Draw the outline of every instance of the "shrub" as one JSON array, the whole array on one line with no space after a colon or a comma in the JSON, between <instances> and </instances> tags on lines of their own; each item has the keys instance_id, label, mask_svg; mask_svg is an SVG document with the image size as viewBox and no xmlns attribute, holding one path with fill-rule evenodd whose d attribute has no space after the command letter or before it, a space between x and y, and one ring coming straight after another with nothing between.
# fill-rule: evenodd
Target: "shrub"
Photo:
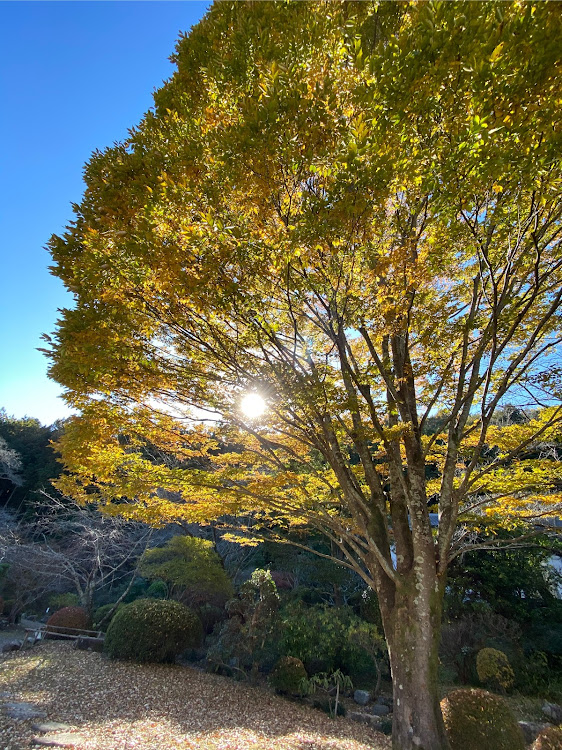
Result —
<instances>
[{"instance_id":1,"label":"shrub","mask_svg":"<svg viewBox=\"0 0 562 750\"><path fill-rule=\"evenodd\" d=\"M377 626L354 618L347 631L347 644L342 651L340 657L341 666L344 672L350 675L354 680L372 688L377 695L379 691L383 671L388 673L388 658L386 646L384 639L380 634ZM375 673L376 681L372 680Z\"/></svg>"},{"instance_id":2,"label":"shrub","mask_svg":"<svg viewBox=\"0 0 562 750\"><path fill-rule=\"evenodd\" d=\"M512 687L514 682L514 672L505 653L499 650L492 648L482 648L477 655L476 664L478 676L481 683L495 689L499 689L505 691Z\"/></svg>"},{"instance_id":3,"label":"shrub","mask_svg":"<svg viewBox=\"0 0 562 750\"><path fill-rule=\"evenodd\" d=\"M108 628L105 643L105 649L112 658L130 659L141 662L173 662L175 657L187 649L198 647L202 638L202 627L199 618L190 610L179 602L154 599L140 599L122 607L113 618Z\"/></svg>"},{"instance_id":4,"label":"shrub","mask_svg":"<svg viewBox=\"0 0 562 750\"><path fill-rule=\"evenodd\" d=\"M540 733L532 746L532 750L560 750L562 747L562 727L550 727L540 732Z\"/></svg>"},{"instance_id":5,"label":"shrub","mask_svg":"<svg viewBox=\"0 0 562 750\"><path fill-rule=\"evenodd\" d=\"M63 608L54 613L48 620L46 624L46 632L50 633L50 637L56 637L56 634L68 634L73 635L75 629L88 629L90 625L90 619L85 609L80 607L73 606Z\"/></svg>"},{"instance_id":6,"label":"shrub","mask_svg":"<svg viewBox=\"0 0 562 750\"><path fill-rule=\"evenodd\" d=\"M496 647L515 656L520 649L522 630L518 624L488 610L484 609L480 611L475 611L460 618L445 624L443 628L440 649L442 664L447 667L455 670L457 679L463 683L476 683L478 678L476 670L476 655L479 650L486 647Z\"/></svg>"},{"instance_id":7,"label":"shrub","mask_svg":"<svg viewBox=\"0 0 562 750\"><path fill-rule=\"evenodd\" d=\"M308 607L298 604L285 608L281 614L282 639L281 643L283 652L294 656L302 660L307 670L311 674L322 672L333 672L337 667L337 658L345 643L343 619L347 625L351 614L332 607L320 606Z\"/></svg>"},{"instance_id":8,"label":"shrub","mask_svg":"<svg viewBox=\"0 0 562 750\"><path fill-rule=\"evenodd\" d=\"M540 694L545 695L549 692L549 686L551 677L557 677L551 673L547 655L544 652L535 650L527 654L520 665L518 670L516 687L519 692L536 695Z\"/></svg>"},{"instance_id":9,"label":"shrub","mask_svg":"<svg viewBox=\"0 0 562 750\"><path fill-rule=\"evenodd\" d=\"M381 641L375 626L367 624L355 616L350 608L320 606L306 607L301 604L295 604L285 608L281 614L280 623L282 629L280 646L283 653L292 655L302 660L309 674L324 672L333 672L338 669L365 683L376 680L379 668L374 659L375 651L379 657L383 653L379 648ZM361 630L365 631L365 643L353 637ZM370 639L373 650L365 648L365 644Z\"/></svg>"},{"instance_id":10,"label":"shrub","mask_svg":"<svg viewBox=\"0 0 562 750\"><path fill-rule=\"evenodd\" d=\"M240 587L239 597L229 601L225 607L229 618L215 629L213 641L207 656L209 666L217 670L223 670L233 659L238 661L237 674L250 669L255 673L260 665L266 662L271 665L271 643L279 599L277 589L270 572L262 569L256 569L250 579ZM279 654L274 647L275 654L273 662L278 658Z\"/></svg>"},{"instance_id":11,"label":"shrub","mask_svg":"<svg viewBox=\"0 0 562 750\"><path fill-rule=\"evenodd\" d=\"M158 580L167 584L167 595L193 606L209 603L221 607L233 596L234 590L232 584L212 543L204 539L177 535L168 540L164 546L146 550L141 561L141 574L151 580Z\"/></svg>"},{"instance_id":12,"label":"shrub","mask_svg":"<svg viewBox=\"0 0 562 750\"><path fill-rule=\"evenodd\" d=\"M441 702L443 716L451 750L481 750L486 747L495 750L524 750L525 746L522 733L505 700L501 697L480 689L460 689L452 692Z\"/></svg>"},{"instance_id":13,"label":"shrub","mask_svg":"<svg viewBox=\"0 0 562 750\"><path fill-rule=\"evenodd\" d=\"M79 606L79 597L75 593L69 592L61 593L51 596L48 601L49 606L55 611L63 608Z\"/></svg>"},{"instance_id":14,"label":"shrub","mask_svg":"<svg viewBox=\"0 0 562 750\"><path fill-rule=\"evenodd\" d=\"M225 620L227 616L227 614L224 608L218 607L207 603L197 609L197 613L202 623L204 633L208 635L212 633L217 624Z\"/></svg>"},{"instance_id":15,"label":"shrub","mask_svg":"<svg viewBox=\"0 0 562 750\"><path fill-rule=\"evenodd\" d=\"M541 625L537 624L525 630L524 639L525 658L517 665L516 674L516 689L521 692L540 696L559 703L562 698L562 620L560 624L552 623Z\"/></svg>"},{"instance_id":16,"label":"shrub","mask_svg":"<svg viewBox=\"0 0 562 750\"><path fill-rule=\"evenodd\" d=\"M361 618L372 624L376 625L379 630L382 631L382 618L379 606L378 598L376 594L373 590L368 588L362 592L359 610Z\"/></svg>"},{"instance_id":17,"label":"shrub","mask_svg":"<svg viewBox=\"0 0 562 750\"><path fill-rule=\"evenodd\" d=\"M327 714L333 718L334 710L337 716L346 716L346 707L342 703L338 703L335 709L332 702L329 698L315 698L312 703L313 708L320 710Z\"/></svg>"},{"instance_id":18,"label":"shrub","mask_svg":"<svg viewBox=\"0 0 562 750\"><path fill-rule=\"evenodd\" d=\"M308 676L305 668L301 660L290 656L285 656L278 661L269 679L271 684L277 692L296 696L303 694L303 682Z\"/></svg>"},{"instance_id":19,"label":"shrub","mask_svg":"<svg viewBox=\"0 0 562 750\"><path fill-rule=\"evenodd\" d=\"M321 690L327 697L330 717L335 719L339 715L340 699L344 691L353 689L353 685L349 676L343 674L341 670L337 670L332 673L319 673L304 681L303 687L305 693L310 694Z\"/></svg>"},{"instance_id":20,"label":"shrub","mask_svg":"<svg viewBox=\"0 0 562 750\"><path fill-rule=\"evenodd\" d=\"M146 592L146 597L149 598L164 599L168 598L168 586L164 581L160 580L154 580L149 586Z\"/></svg>"},{"instance_id":21,"label":"shrub","mask_svg":"<svg viewBox=\"0 0 562 750\"><path fill-rule=\"evenodd\" d=\"M290 602L301 602L307 605L313 605L325 603L325 598L321 589L310 586L297 586L285 595L285 601Z\"/></svg>"},{"instance_id":22,"label":"shrub","mask_svg":"<svg viewBox=\"0 0 562 750\"><path fill-rule=\"evenodd\" d=\"M93 629L105 632L116 613L124 606L122 603L118 604L116 608L114 603L110 603L100 607L94 612L93 619ZM111 616L107 617L109 612L112 612Z\"/></svg>"}]
</instances>

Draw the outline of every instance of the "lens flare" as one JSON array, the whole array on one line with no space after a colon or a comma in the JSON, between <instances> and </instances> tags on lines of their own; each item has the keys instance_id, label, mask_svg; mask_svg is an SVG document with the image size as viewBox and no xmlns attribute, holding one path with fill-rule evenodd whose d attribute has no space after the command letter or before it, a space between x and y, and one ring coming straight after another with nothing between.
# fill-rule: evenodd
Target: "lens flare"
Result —
<instances>
[{"instance_id":1,"label":"lens flare","mask_svg":"<svg viewBox=\"0 0 562 750\"><path fill-rule=\"evenodd\" d=\"M252 393L247 395L242 399L241 406L242 411L248 418L256 418L262 415L267 407L265 401L258 393Z\"/></svg>"}]
</instances>

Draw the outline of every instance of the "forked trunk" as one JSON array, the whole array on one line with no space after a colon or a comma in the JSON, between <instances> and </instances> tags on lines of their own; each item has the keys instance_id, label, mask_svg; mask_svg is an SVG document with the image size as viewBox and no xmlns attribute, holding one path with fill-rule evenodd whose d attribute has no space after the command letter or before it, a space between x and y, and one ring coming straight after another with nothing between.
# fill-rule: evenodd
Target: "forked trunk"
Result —
<instances>
[{"instance_id":1,"label":"forked trunk","mask_svg":"<svg viewBox=\"0 0 562 750\"><path fill-rule=\"evenodd\" d=\"M448 750L449 746L441 714L438 680L438 651L440 636L442 601L441 588L434 577L433 586L423 589L418 578L418 585L396 594L394 606L383 618L390 659L394 695L392 744L393 750Z\"/></svg>"}]
</instances>

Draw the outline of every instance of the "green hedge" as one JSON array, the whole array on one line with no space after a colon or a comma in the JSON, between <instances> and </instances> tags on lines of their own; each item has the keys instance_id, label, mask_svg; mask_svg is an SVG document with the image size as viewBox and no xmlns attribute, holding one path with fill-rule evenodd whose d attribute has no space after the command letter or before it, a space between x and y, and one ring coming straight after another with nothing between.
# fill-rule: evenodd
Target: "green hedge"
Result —
<instances>
[{"instance_id":1,"label":"green hedge","mask_svg":"<svg viewBox=\"0 0 562 750\"><path fill-rule=\"evenodd\" d=\"M143 662L173 662L177 656L187 649L198 647L202 638L202 627L199 618L190 610L179 602L154 599L140 599L122 607L114 616L108 628L105 643L105 648L111 658L127 659Z\"/></svg>"}]
</instances>

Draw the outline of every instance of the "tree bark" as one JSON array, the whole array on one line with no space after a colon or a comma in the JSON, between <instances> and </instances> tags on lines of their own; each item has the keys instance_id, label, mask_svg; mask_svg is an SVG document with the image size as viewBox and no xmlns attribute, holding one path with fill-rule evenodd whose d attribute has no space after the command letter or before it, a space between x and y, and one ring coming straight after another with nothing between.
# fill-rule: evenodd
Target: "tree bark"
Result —
<instances>
[{"instance_id":1,"label":"tree bark","mask_svg":"<svg viewBox=\"0 0 562 750\"><path fill-rule=\"evenodd\" d=\"M90 618L93 612L93 605L94 585L88 582L80 596L80 605L84 608L87 613Z\"/></svg>"},{"instance_id":2,"label":"tree bark","mask_svg":"<svg viewBox=\"0 0 562 750\"><path fill-rule=\"evenodd\" d=\"M440 705L438 681L438 651L440 639L443 590L445 584L435 575L420 576L418 572L404 588L396 591L393 607L385 611L381 610L390 659L394 695L392 744L393 750L449 750Z\"/></svg>"}]
</instances>

